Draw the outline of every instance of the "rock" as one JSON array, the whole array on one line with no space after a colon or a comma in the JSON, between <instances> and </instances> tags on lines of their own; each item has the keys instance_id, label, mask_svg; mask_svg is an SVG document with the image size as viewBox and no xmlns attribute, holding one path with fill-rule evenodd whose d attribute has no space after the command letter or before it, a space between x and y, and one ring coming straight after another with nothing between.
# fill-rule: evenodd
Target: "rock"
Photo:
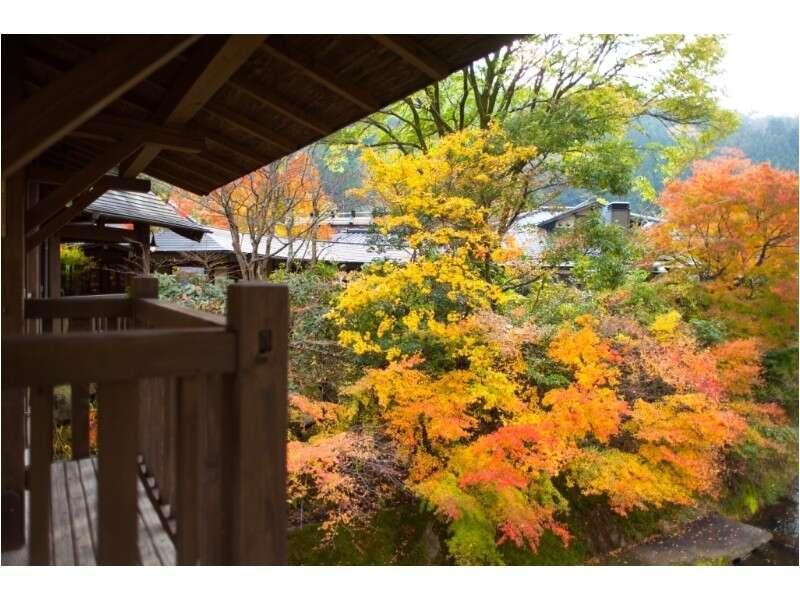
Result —
<instances>
[{"instance_id":1,"label":"rock","mask_svg":"<svg viewBox=\"0 0 800 600\"><path fill-rule=\"evenodd\" d=\"M424 564L430 565L435 564L441 551L441 543L438 535L434 530L433 523L429 522L424 530L421 538L421 542L423 550L423 554Z\"/></svg>"},{"instance_id":2,"label":"rock","mask_svg":"<svg viewBox=\"0 0 800 600\"><path fill-rule=\"evenodd\" d=\"M623 559L627 564L658 565L696 564L700 562L731 561L746 556L756 548L765 544L772 539L772 534L766 530L732 520L717 514L712 514L690 523L681 533L658 537L647 542L625 550Z\"/></svg>"}]
</instances>

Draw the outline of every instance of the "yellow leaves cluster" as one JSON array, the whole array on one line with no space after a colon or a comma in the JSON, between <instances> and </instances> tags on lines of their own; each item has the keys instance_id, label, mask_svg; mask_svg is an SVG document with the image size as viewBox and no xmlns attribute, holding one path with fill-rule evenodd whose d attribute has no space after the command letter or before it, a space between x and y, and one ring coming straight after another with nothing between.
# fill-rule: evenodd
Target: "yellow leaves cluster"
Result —
<instances>
[{"instance_id":1,"label":"yellow leaves cluster","mask_svg":"<svg viewBox=\"0 0 800 600\"><path fill-rule=\"evenodd\" d=\"M496 286L478 277L459 256L444 255L433 259L422 259L402 265L386 264L377 267L351 282L327 316L340 327L339 342L358 354L381 353L389 360L399 357L398 340L408 336L439 338L441 343L449 344L463 338L469 327L465 327L463 321L471 313L504 303L507 296ZM442 311L441 304L445 299L449 306L446 312Z\"/></svg>"},{"instance_id":2,"label":"yellow leaves cluster","mask_svg":"<svg viewBox=\"0 0 800 600\"><path fill-rule=\"evenodd\" d=\"M677 311L673 310L657 316L649 328L658 341L669 341L675 337L677 329L681 322L681 316Z\"/></svg>"},{"instance_id":3,"label":"yellow leaves cluster","mask_svg":"<svg viewBox=\"0 0 800 600\"><path fill-rule=\"evenodd\" d=\"M494 216L508 212L511 206L516 206L524 193L525 173L522 166L536 155L534 147L513 145L501 127L495 125L487 130L467 129L444 137L424 154L393 155L387 160L386 154L367 151L362 155L368 174L363 187L354 194L360 197L378 196L388 210L388 214L374 220L383 233L401 232L410 247L420 251L464 248L472 258L483 257L500 248L501 240L490 224Z\"/></svg>"},{"instance_id":4,"label":"yellow leaves cluster","mask_svg":"<svg viewBox=\"0 0 800 600\"><path fill-rule=\"evenodd\" d=\"M462 369L449 371L439 376L431 376L416 368L423 362L418 356L393 362L383 369L369 369L361 380L346 391L364 404L375 403L382 411L386 419L388 433L398 444L409 460L412 479L418 481L431 474L431 470L443 466L435 457L445 456L455 443L469 439L481 422L481 414L486 410L495 409L507 415L524 408L516 399L514 383L501 373L493 372L478 373Z\"/></svg>"}]
</instances>

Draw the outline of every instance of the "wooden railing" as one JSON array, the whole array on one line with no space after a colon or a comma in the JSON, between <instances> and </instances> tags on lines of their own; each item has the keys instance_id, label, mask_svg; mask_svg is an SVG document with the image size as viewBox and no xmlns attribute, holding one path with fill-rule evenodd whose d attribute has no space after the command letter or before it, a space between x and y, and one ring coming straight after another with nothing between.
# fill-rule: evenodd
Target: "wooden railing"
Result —
<instances>
[{"instance_id":1,"label":"wooden railing","mask_svg":"<svg viewBox=\"0 0 800 600\"><path fill-rule=\"evenodd\" d=\"M50 467L53 444L53 385L72 384L73 458L88 456L88 384L96 388L99 426L98 564L134 564L138 561L136 515L137 473L141 472L168 519L176 518L174 535L178 564L281 564L286 560L285 452L288 321L288 297L286 287L262 283L236 283L229 287L226 319L158 301L155 278L135 278L130 294L26 301L26 318L42 320L43 334L3 338L2 346L3 387L29 387L31 412L30 463L30 524L29 551L32 565L50 562Z\"/></svg>"}]
</instances>

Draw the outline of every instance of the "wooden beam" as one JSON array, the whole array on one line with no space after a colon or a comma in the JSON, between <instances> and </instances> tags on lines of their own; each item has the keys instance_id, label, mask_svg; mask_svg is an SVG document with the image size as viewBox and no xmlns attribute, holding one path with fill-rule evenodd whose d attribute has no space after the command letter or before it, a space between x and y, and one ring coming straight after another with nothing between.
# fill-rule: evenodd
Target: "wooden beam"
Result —
<instances>
[{"instance_id":1,"label":"wooden beam","mask_svg":"<svg viewBox=\"0 0 800 600\"><path fill-rule=\"evenodd\" d=\"M95 225L87 224L68 223L61 228L58 233L61 238L65 240L76 241L86 241L116 243L140 243L133 231L125 229L113 227L100 227Z\"/></svg>"},{"instance_id":2,"label":"wooden beam","mask_svg":"<svg viewBox=\"0 0 800 600\"><path fill-rule=\"evenodd\" d=\"M96 181L105 185L110 189L143 193L149 192L151 187L151 180L142 178L128 178L108 175L104 175ZM30 180L39 183L58 185L64 185L74 173L60 169L34 167L28 168L28 176Z\"/></svg>"},{"instance_id":3,"label":"wooden beam","mask_svg":"<svg viewBox=\"0 0 800 600\"><path fill-rule=\"evenodd\" d=\"M30 251L36 247L49 237L55 234L65 225L78 215L96 199L106 192L108 188L101 184L96 184L93 187L72 200L70 206L64 208L34 231L28 233L26 239L26 248Z\"/></svg>"},{"instance_id":4,"label":"wooden beam","mask_svg":"<svg viewBox=\"0 0 800 600\"><path fill-rule=\"evenodd\" d=\"M253 150L250 147L234 141L226 139L220 134L208 130L204 130L205 134L209 141L219 146L224 149L250 161L260 167L271 162L277 158L277 155L260 156Z\"/></svg>"},{"instance_id":5,"label":"wooden beam","mask_svg":"<svg viewBox=\"0 0 800 600\"><path fill-rule=\"evenodd\" d=\"M329 135L336 127L316 117L300 107L295 103L277 93L257 87L251 83L241 78L229 81L230 86L247 95L259 103L268 107L274 111L322 135Z\"/></svg>"},{"instance_id":6,"label":"wooden beam","mask_svg":"<svg viewBox=\"0 0 800 600\"><path fill-rule=\"evenodd\" d=\"M226 322L224 317L217 315L184 307L163 300L149 299L137 299L134 303L134 310L137 320L149 326L159 328L210 327L215 326L224 327Z\"/></svg>"},{"instance_id":7,"label":"wooden beam","mask_svg":"<svg viewBox=\"0 0 800 600\"><path fill-rule=\"evenodd\" d=\"M325 66L320 64L309 56L305 56L295 51L290 55L274 46L268 41L261 47L262 51L274 57L291 66L297 71L345 99L370 112L374 112L381 107L381 103L366 89L352 82Z\"/></svg>"},{"instance_id":8,"label":"wooden beam","mask_svg":"<svg viewBox=\"0 0 800 600\"><path fill-rule=\"evenodd\" d=\"M143 143L178 152L195 153L203 152L206 148L205 137L185 127L159 125L148 121L108 115L99 115L73 132L72 136L105 141L117 141L127 138L140 138Z\"/></svg>"},{"instance_id":9,"label":"wooden beam","mask_svg":"<svg viewBox=\"0 0 800 600\"><path fill-rule=\"evenodd\" d=\"M119 162L134 152L141 146L141 141L137 138L112 145L106 151L99 155L41 202L27 212L26 217L26 225L29 237L33 232L34 228L41 225L61 210L70 202L90 188L112 168L119 164Z\"/></svg>"},{"instance_id":10,"label":"wooden beam","mask_svg":"<svg viewBox=\"0 0 800 600\"><path fill-rule=\"evenodd\" d=\"M197 182L210 188L215 189L221 185L219 179L213 179L213 173L208 173L184 163L180 163L172 160L161 154L157 159L157 165L181 172L193 180L197 180Z\"/></svg>"},{"instance_id":11,"label":"wooden beam","mask_svg":"<svg viewBox=\"0 0 800 600\"><path fill-rule=\"evenodd\" d=\"M414 41L409 36L401 35L371 35L372 38L408 63L435 80L439 80L448 76L454 70L447 63Z\"/></svg>"},{"instance_id":12,"label":"wooden beam","mask_svg":"<svg viewBox=\"0 0 800 600\"><path fill-rule=\"evenodd\" d=\"M292 152L296 150L300 144L252 119L230 108L219 102L212 102L204 109L211 114L223 119L257 137L262 140L287 152Z\"/></svg>"},{"instance_id":13,"label":"wooden beam","mask_svg":"<svg viewBox=\"0 0 800 600\"><path fill-rule=\"evenodd\" d=\"M158 167L158 163L148 166L148 173L157 178L164 181L171 182L185 190L197 195L202 196L209 192L209 190L214 188L205 189L195 182L186 179L180 175L176 175L175 173L163 170Z\"/></svg>"},{"instance_id":14,"label":"wooden beam","mask_svg":"<svg viewBox=\"0 0 800 600\"><path fill-rule=\"evenodd\" d=\"M197 48L194 54L181 71L177 80L167 93L155 115L156 120L171 125L185 124L195 116L199 111L243 64L261 44L266 37L262 35L231 35L229 36L208 36ZM160 148L152 145L147 145L123 166L122 175L134 176L144 170L158 155Z\"/></svg>"},{"instance_id":15,"label":"wooden beam","mask_svg":"<svg viewBox=\"0 0 800 600\"><path fill-rule=\"evenodd\" d=\"M236 336L218 327L207 328L143 330L128 330L98 333L73 333L57 336L27 335L3 337L2 342L2 368L7 375L7 382L11 387L38 384L60 384L66 381L95 381L106 378L116 380L125 378L174 377L204 373L231 373L236 367Z\"/></svg>"},{"instance_id":16,"label":"wooden beam","mask_svg":"<svg viewBox=\"0 0 800 600\"><path fill-rule=\"evenodd\" d=\"M72 327L75 321L83 320L95 317L130 317L132 313L131 304L126 294L95 294L42 299L28 299L25 303L25 317L29 319L38 318L66 318L70 320L70 331L78 331L82 329Z\"/></svg>"},{"instance_id":17,"label":"wooden beam","mask_svg":"<svg viewBox=\"0 0 800 600\"><path fill-rule=\"evenodd\" d=\"M48 85L11 112L3 127L3 147L2 165L4 178L15 172L60 140L191 45L199 37L192 35L131 35L118 37L110 47L98 51L95 55L79 64L57 80Z\"/></svg>"}]
</instances>

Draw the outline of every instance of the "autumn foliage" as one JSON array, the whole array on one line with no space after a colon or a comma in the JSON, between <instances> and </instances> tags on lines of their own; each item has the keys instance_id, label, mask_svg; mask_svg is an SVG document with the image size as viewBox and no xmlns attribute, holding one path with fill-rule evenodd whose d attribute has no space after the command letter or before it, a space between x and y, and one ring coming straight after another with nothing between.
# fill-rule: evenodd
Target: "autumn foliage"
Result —
<instances>
[{"instance_id":1,"label":"autumn foliage","mask_svg":"<svg viewBox=\"0 0 800 600\"><path fill-rule=\"evenodd\" d=\"M368 268L342 292L328 318L339 328L338 340L365 364L364 376L346 391L354 401L354 419L378 424L395 445L405 472L405 485L450 525L449 553L460 563L502 563L501 546L510 544L536 551L546 531L568 544L572 535L566 520L574 493L602 498L619 515L671 506L691 506L720 497L729 449L746 441L766 446L771 443L758 433L763 423L779 423L783 417L780 407L755 402L752 389L760 383L762 343L754 337L734 339L709 348L700 344L677 309L651 315L643 322L614 304L613 293L597 296L594 311L556 326L539 325L521 310L525 300L500 282L507 280L508 248L492 226L491 210L502 210L504 196L496 194L495 182L514 177L516 163L536 152L498 142L498 131L451 135L425 156L405 156L390 162L369 158L370 174L366 188L386 198L390 213L378 223L386 234L400 231L417 256L406 265L380 264ZM730 288L767 266L741 247L732 252L722 276ZM533 358L552 372L547 383L531 375ZM769 261L783 249L783 242L765 242ZM716 266L719 254L696 254L692 266L702 259ZM675 242L694 252L696 243L677 236ZM775 270L786 266L780 257L774 257ZM788 221L775 217L775 227L784 227ZM477 173L465 165L481 165Z\"/></svg>"},{"instance_id":2,"label":"autumn foliage","mask_svg":"<svg viewBox=\"0 0 800 600\"><path fill-rule=\"evenodd\" d=\"M664 211L664 223L653 230L652 237L658 252L673 264L674 278L692 277L699 287L697 292L709 295L709 312L726 322L741 335L766 337L771 343L794 343L797 320L798 177L796 172L777 170L766 164L754 165L740 154L730 153L714 159L696 162L690 177L685 180L673 180L664 190L658 201Z\"/></svg>"}]
</instances>

